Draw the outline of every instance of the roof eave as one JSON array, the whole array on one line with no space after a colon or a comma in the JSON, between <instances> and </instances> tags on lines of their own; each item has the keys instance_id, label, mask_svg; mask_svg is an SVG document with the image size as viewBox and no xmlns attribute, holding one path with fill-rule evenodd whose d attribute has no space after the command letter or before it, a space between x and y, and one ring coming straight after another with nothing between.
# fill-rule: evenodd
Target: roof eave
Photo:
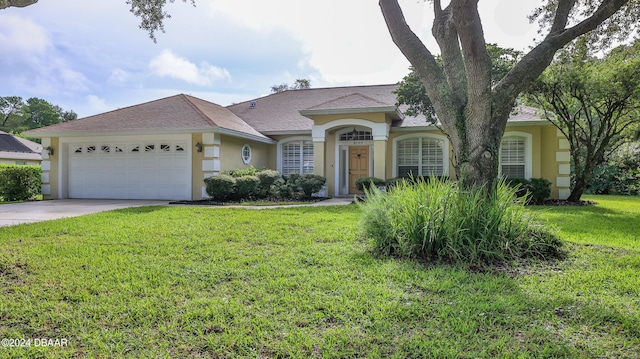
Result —
<instances>
[{"instance_id":1,"label":"roof eave","mask_svg":"<svg viewBox=\"0 0 640 359\"><path fill-rule=\"evenodd\" d=\"M98 136L138 135L176 134L182 134L204 132L211 132L217 130L217 127L209 126L204 127L192 128L177 128L155 129L139 129L117 130L94 130L90 131L86 130L66 131L41 131L33 133L29 131L24 132L25 136L36 138L61 137L75 137Z\"/></svg>"},{"instance_id":2,"label":"roof eave","mask_svg":"<svg viewBox=\"0 0 640 359\"><path fill-rule=\"evenodd\" d=\"M227 129L223 128L219 128L219 133L240 138L251 140L268 144L274 144L278 142L268 137L263 137L245 133L243 132Z\"/></svg>"},{"instance_id":3,"label":"roof eave","mask_svg":"<svg viewBox=\"0 0 640 359\"><path fill-rule=\"evenodd\" d=\"M402 115L396 106L384 106L382 107L351 108L331 109L314 109L300 110L299 113L303 116L310 118L312 117L310 116L325 115L356 114L357 113L380 113L380 112L395 116L397 119L401 119Z\"/></svg>"},{"instance_id":4,"label":"roof eave","mask_svg":"<svg viewBox=\"0 0 640 359\"><path fill-rule=\"evenodd\" d=\"M261 133L267 136L291 135L311 135L312 132L311 129L307 129L309 130L289 130L269 131L261 131Z\"/></svg>"}]
</instances>

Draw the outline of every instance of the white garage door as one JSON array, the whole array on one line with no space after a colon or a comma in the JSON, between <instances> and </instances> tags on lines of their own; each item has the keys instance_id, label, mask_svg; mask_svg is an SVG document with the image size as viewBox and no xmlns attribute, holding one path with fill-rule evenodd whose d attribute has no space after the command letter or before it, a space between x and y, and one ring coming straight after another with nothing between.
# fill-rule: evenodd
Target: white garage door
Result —
<instances>
[{"instance_id":1,"label":"white garage door","mask_svg":"<svg viewBox=\"0 0 640 359\"><path fill-rule=\"evenodd\" d=\"M156 140L129 142L118 142L96 141L69 144L68 177L68 198L131 199L191 200L191 161L188 140L180 141L173 140Z\"/></svg>"}]
</instances>

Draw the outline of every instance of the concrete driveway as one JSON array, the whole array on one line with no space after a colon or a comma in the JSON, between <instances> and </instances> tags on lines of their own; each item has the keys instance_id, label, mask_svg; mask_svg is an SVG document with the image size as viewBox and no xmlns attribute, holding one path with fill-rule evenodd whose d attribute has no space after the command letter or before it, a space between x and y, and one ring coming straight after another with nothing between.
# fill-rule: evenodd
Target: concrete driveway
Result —
<instances>
[{"instance_id":1,"label":"concrete driveway","mask_svg":"<svg viewBox=\"0 0 640 359\"><path fill-rule=\"evenodd\" d=\"M26 223L38 222L68 217L72 217L117 209L135 207L155 205L167 205L169 201L139 200L105 200L83 199L62 199L60 200L52 200L7 204L0 205L0 227Z\"/></svg>"}]
</instances>

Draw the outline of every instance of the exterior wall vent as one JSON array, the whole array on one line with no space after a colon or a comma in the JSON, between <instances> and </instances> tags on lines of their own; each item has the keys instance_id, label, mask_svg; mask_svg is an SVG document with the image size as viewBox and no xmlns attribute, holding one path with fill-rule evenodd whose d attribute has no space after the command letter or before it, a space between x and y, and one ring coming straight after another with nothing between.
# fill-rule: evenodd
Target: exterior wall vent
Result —
<instances>
[{"instance_id":1,"label":"exterior wall vent","mask_svg":"<svg viewBox=\"0 0 640 359\"><path fill-rule=\"evenodd\" d=\"M257 106L257 102L256 101L252 101L251 100L250 105L251 108L255 108Z\"/></svg>"}]
</instances>

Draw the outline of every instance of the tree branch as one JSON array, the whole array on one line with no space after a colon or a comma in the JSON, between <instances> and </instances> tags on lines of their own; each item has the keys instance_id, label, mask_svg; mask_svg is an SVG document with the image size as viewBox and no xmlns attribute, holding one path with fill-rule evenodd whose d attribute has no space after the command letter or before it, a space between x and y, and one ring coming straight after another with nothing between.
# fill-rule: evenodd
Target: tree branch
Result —
<instances>
[{"instance_id":1,"label":"tree branch","mask_svg":"<svg viewBox=\"0 0 640 359\"><path fill-rule=\"evenodd\" d=\"M563 29L552 32L538 45L527 54L523 58L493 89L494 107L514 102L519 93L527 87L548 67L557 51L564 46L576 38L596 28L603 22L613 15L625 4L631 0L603 0L598 9L590 16L574 26L568 29ZM561 23L561 18L557 17L553 24L557 26ZM570 0L562 0L558 7L565 6L569 4L562 4Z\"/></svg>"},{"instance_id":2,"label":"tree branch","mask_svg":"<svg viewBox=\"0 0 640 359\"><path fill-rule=\"evenodd\" d=\"M461 50L459 44L457 28L453 19L450 6L443 10L440 5L440 0L434 0L434 9L435 17L432 29L432 33L440 48L443 62L443 69L447 77L448 82L455 96L460 103L466 103L467 78Z\"/></svg>"},{"instance_id":3,"label":"tree branch","mask_svg":"<svg viewBox=\"0 0 640 359\"><path fill-rule=\"evenodd\" d=\"M568 19L570 13L573 7L575 6L576 0L560 0L557 7L555 14L554 20L550 30L550 34L560 31L565 29Z\"/></svg>"}]
</instances>

